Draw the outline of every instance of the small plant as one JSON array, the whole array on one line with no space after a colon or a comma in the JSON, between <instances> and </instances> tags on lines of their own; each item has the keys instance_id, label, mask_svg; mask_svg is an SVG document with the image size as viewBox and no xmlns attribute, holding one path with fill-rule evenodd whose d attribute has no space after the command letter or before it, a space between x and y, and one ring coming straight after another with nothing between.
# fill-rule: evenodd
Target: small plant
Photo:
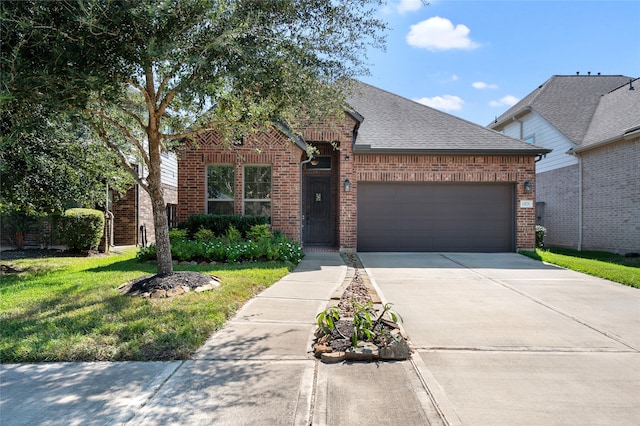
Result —
<instances>
[{"instance_id":1,"label":"small plant","mask_svg":"<svg viewBox=\"0 0 640 426\"><path fill-rule=\"evenodd\" d=\"M194 235L194 239L197 241L212 241L215 239L215 235L213 231L209 229L204 228L200 228Z\"/></svg>"},{"instance_id":2,"label":"small plant","mask_svg":"<svg viewBox=\"0 0 640 426\"><path fill-rule=\"evenodd\" d=\"M181 229L176 228L169 230L169 238L171 243L178 242L176 241L186 240L188 231L185 229Z\"/></svg>"},{"instance_id":3,"label":"small plant","mask_svg":"<svg viewBox=\"0 0 640 426\"><path fill-rule=\"evenodd\" d=\"M353 301L354 311L352 332L350 338L344 336L337 326L337 323L340 319L340 312L337 305L319 313L316 318L318 325L324 335L332 334L335 331L338 335L345 339L350 340L352 347L357 347L360 340L364 341L379 342L388 338L383 324L384 314L388 314L392 322L397 323L402 321L401 316L391 310L391 304L385 304L382 311L374 322L375 312L372 301L362 304Z\"/></svg>"},{"instance_id":4,"label":"small plant","mask_svg":"<svg viewBox=\"0 0 640 426\"><path fill-rule=\"evenodd\" d=\"M259 241L265 239L271 239L273 236L267 224L260 225L253 225L247 233L247 239L255 241Z\"/></svg>"},{"instance_id":5,"label":"small plant","mask_svg":"<svg viewBox=\"0 0 640 426\"><path fill-rule=\"evenodd\" d=\"M544 242L546 235L547 231L545 227L540 225L536 225L535 230L535 244L536 248L544 248Z\"/></svg>"},{"instance_id":6,"label":"small plant","mask_svg":"<svg viewBox=\"0 0 640 426\"><path fill-rule=\"evenodd\" d=\"M227 229L226 236L226 237L229 241L234 242L238 242L242 240L242 236L241 232L234 226L232 225Z\"/></svg>"}]
</instances>

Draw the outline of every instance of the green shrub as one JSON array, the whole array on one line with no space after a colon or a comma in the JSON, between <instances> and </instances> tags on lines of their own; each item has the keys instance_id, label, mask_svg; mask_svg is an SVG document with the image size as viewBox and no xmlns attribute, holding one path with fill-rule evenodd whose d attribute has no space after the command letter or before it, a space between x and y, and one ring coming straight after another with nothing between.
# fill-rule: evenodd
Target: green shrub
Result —
<instances>
[{"instance_id":1,"label":"green shrub","mask_svg":"<svg viewBox=\"0 0 640 426\"><path fill-rule=\"evenodd\" d=\"M74 208L64 212L58 223L58 234L61 240L70 250L75 251L97 250L99 244L104 232L104 225L105 221L103 212L91 209Z\"/></svg>"},{"instance_id":2,"label":"green shrub","mask_svg":"<svg viewBox=\"0 0 640 426\"><path fill-rule=\"evenodd\" d=\"M215 236L213 231L209 229L201 228L194 234L194 239L197 241L211 241L215 239Z\"/></svg>"},{"instance_id":3,"label":"green shrub","mask_svg":"<svg viewBox=\"0 0 640 426\"><path fill-rule=\"evenodd\" d=\"M238 242L242 240L242 236L241 232L234 226L232 225L227 229L226 234L226 238L231 242Z\"/></svg>"},{"instance_id":4,"label":"green shrub","mask_svg":"<svg viewBox=\"0 0 640 426\"><path fill-rule=\"evenodd\" d=\"M262 239L258 241L237 239L220 238L206 241L178 240L171 244L172 257L175 261L211 261L232 263L242 261L260 261L264 260L279 261L287 261L297 264L304 256L300 243L280 235L276 238ZM157 250L153 244L145 248L141 248L137 256L139 261L155 260Z\"/></svg>"},{"instance_id":5,"label":"green shrub","mask_svg":"<svg viewBox=\"0 0 640 426\"><path fill-rule=\"evenodd\" d=\"M182 229L174 228L170 230L169 231L169 238L171 243L173 243L180 240L186 240L187 238L187 233L188 233L186 229Z\"/></svg>"},{"instance_id":6,"label":"green shrub","mask_svg":"<svg viewBox=\"0 0 640 426\"><path fill-rule=\"evenodd\" d=\"M178 226L179 229L186 229L189 237L193 238L195 234L202 228L211 230L216 237L220 237L225 236L227 231L230 226L234 226L241 234L244 239L252 226L259 225L268 224L270 218L266 216L251 216L229 215L212 215L202 214L200 215L192 215L185 222L181 222Z\"/></svg>"},{"instance_id":7,"label":"green shrub","mask_svg":"<svg viewBox=\"0 0 640 426\"><path fill-rule=\"evenodd\" d=\"M536 225L535 230L535 244L536 248L544 248L544 242L546 234L546 228L540 225Z\"/></svg>"},{"instance_id":8,"label":"green shrub","mask_svg":"<svg viewBox=\"0 0 640 426\"><path fill-rule=\"evenodd\" d=\"M256 241L267 239L267 240L272 238L272 233L271 233L269 225L265 224L260 225L253 225L247 233L247 239L251 240Z\"/></svg>"}]
</instances>

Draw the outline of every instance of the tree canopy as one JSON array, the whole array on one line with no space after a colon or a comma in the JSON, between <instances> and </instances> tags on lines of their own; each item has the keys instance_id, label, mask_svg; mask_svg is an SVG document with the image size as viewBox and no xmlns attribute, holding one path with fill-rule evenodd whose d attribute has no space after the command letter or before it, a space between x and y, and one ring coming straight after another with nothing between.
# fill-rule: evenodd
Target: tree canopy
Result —
<instances>
[{"instance_id":1,"label":"tree canopy","mask_svg":"<svg viewBox=\"0 0 640 426\"><path fill-rule=\"evenodd\" d=\"M180 141L211 130L230 136L263 129L275 121L297 125L341 114L345 95L341 83L367 72L365 53L370 46L383 47L386 25L376 17L381 0L109 0L8 1L1 2L2 33L1 66L3 75L0 101L10 100L37 105L44 111L61 112L81 117L118 157L120 163L150 195L153 205L159 274L171 273L171 263L160 173L161 160L160 153ZM142 163L147 174L138 177L134 163Z\"/></svg>"}]
</instances>

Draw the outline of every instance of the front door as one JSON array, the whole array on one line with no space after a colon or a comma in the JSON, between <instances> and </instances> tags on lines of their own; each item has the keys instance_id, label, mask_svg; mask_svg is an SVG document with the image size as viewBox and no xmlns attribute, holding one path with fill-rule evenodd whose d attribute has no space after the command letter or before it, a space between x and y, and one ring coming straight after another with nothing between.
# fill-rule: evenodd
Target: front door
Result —
<instances>
[{"instance_id":1,"label":"front door","mask_svg":"<svg viewBox=\"0 0 640 426\"><path fill-rule=\"evenodd\" d=\"M310 245L333 245L335 241L332 216L333 208L332 203L331 180L331 176L309 175L305 177L305 207L304 222L305 228L304 243Z\"/></svg>"}]
</instances>

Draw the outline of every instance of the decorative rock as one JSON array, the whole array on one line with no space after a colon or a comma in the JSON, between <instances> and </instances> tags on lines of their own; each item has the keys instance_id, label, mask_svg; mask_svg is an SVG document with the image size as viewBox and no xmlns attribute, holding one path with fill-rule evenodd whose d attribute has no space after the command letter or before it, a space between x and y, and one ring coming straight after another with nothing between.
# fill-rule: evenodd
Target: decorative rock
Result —
<instances>
[{"instance_id":1,"label":"decorative rock","mask_svg":"<svg viewBox=\"0 0 640 426\"><path fill-rule=\"evenodd\" d=\"M314 351L316 358L320 358L322 354L326 353L330 353L333 351L331 347L321 343L318 343L314 345Z\"/></svg>"},{"instance_id":2,"label":"decorative rock","mask_svg":"<svg viewBox=\"0 0 640 426\"><path fill-rule=\"evenodd\" d=\"M156 289L157 290L153 290L150 295L151 298L166 298L167 296L167 292L166 290Z\"/></svg>"},{"instance_id":3,"label":"decorative rock","mask_svg":"<svg viewBox=\"0 0 640 426\"><path fill-rule=\"evenodd\" d=\"M327 353L322 353L321 356L321 361L325 363L336 363L344 361L346 359L346 355L345 352L331 352Z\"/></svg>"},{"instance_id":4,"label":"decorative rock","mask_svg":"<svg viewBox=\"0 0 640 426\"><path fill-rule=\"evenodd\" d=\"M209 264L209 263L205 261L202 261L197 265L202 266L208 266Z\"/></svg>"},{"instance_id":5,"label":"decorative rock","mask_svg":"<svg viewBox=\"0 0 640 426\"><path fill-rule=\"evenodd\" d=\"M391 343L379 349L379 358L387 360L405 360L409 358L411 352L409 347L404 339L395 340L395 338Z\"/></svg>"},{"instance_id":6,"label":"decorative rock","mask_svg":"<svg viewBox=\"0 0 640 426\"><path fill-rule=\"evenodd\" d=\"M371 361L378 358L378 348L375 344L368 342L360 342L356 348L349 348L345 353L347 360L358 361Z\"/></svg>"},{"instance_id":7,"label":"decorative rock","mask_svg":"<svg viewBox=\"0 0 640 426\"><path fill-rule=\"evenodd\" d=\"M180 260L179 265L190 265L190 262L186 261L181 261Z\"/></svg>"},{"instance_id":8,"label":"decorative rock","mask_svg":"<svg viewBox=\"0 0 640 426\"><path fill-rule=\"evenodd\" d=\"M186 293L182 285L177 287L173 288L166 291L166 296L169 297L177 296L178 295Z\"/></svg>"},{"instance_id":9,"label":"decorative rock","mask_svg":"<svg viewBox=\"0 0 640 426\"><path fill-rule=\"evenodd\" d=\"M183 289L184 293L187 293L191 291L191 288L189 286L183 285L181 286L179 286Z\"/></svg>"},{"instance_id":10,"label":"decorative rock","mask_svg":"<svg viewBox=\"0 0 640 426\"><path fill-rule=\"evenodd\" d=\"M211 290L220 285L220 283L216 281L213 280L209 282L211 283L205 284L207 285L197 287L194 291L199 293Z\"/></svg>"}]
</instances>

